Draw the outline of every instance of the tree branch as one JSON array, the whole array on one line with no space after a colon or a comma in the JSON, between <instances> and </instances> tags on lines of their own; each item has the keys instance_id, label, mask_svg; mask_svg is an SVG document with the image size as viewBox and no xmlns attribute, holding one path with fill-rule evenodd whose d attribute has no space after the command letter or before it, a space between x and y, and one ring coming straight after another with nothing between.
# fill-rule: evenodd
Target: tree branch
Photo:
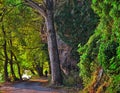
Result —
<instances>
[{"instance_id":1,"label":"tree branch","mask_svg":"<svg viewBox=\"0 0 120 93\"><path fill-rule=\"evenodd\" d=\"M32 0L23 0L27 3L26 4L35 9L38 10L39 13L45 18L46 18L46 10L44 6L42 5L37 4L37 3Z\"/></svg>"}]
</instances>

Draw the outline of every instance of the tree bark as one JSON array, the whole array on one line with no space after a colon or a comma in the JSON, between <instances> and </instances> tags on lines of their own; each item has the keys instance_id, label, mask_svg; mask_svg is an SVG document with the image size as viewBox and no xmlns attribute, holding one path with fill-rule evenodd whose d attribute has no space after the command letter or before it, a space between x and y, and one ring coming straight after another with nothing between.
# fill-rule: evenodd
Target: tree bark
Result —
<instances>
[{"instance_id":1,"label":"tree bark","mask_svg":"<svg viewBox=\"0 0 120 93\"><path fill-rule=\"evenodd\" d=\"M52 10L48 10L47 12L47 16L48 15L46 19L47 33L48 48L49 53L51 68L52 79L51 83L54 84L62 84L62 78L60 66L60 62L59 57L57 44L56 35L54 25L53 11Z\"/></svg>"},{"instance_id":2,"label":"tree bark","mask_svg":"<svg viewBox=\"0 0 120 93\"><path fill-rule=\"evenodd\" d=\"M22 80L21 69L16 56L13 52L14 59L15 58L18 69L18 72L20 80Z\"/></svg>"},{"instance_id":3,"label":"tree bark","mask_svg":"<svg viewBox=\"0 0 120 93\"><path fill-rule=\"evenodd\" d=\"M39 76L43 76L43 67L40 67L37 63L36 68L37 72Z\"/></svg>"},{"instance_id":4,"label":"tree bark","mask_svg":"<svg viewBox=\"0 0 120 93\"><path fill-rule=\"evenodd\" d=\"M62 84L63 83L61 71L60 67L60 63L58 51L56 36L56 34L54 26L54 16L53 18L54 14L53 10L54 8L54 4L53 0L44 0L45 7L41 5L41 6L35 2L31 0L25 0L29 6L30 6L34 8L45 18L47 30L47 34L48 48L50 60L51 68L51 76L52 78L51 83L54 85Z\"/></svg>"},{"instance_id":5,"label":"tree bark","mask_svg":"<svg viewBox=\"0 0 120 93\"><path fill-rule=\"evenodd\" d=\"M47 73L51 74L51 67L50 62L48 62L49 68L49 72Z\"/></svg>"},{"instance_id":6,"label":"tree bark","mask_svg":"<svg viewBox=\"0 0 120 93\"><path fill-rule=\"evenodd\" d=\"M10 66L12 77L15 81L16 78L13 67L13 59L12 50L11 53L11 57L10 62Z\"/></svg>"},{"instance_id":7,"label":"tree bark","mask_svg":"<svg viewBox=\"0 0 120 93\"><path fill-rule=\"evenodd\" d=\"M6 48L6 41L5 41L3 46L4 50L5 60L4 65L4 69L5 81L9 81L8 72L7 65L8 67L8 58Z\"/></svg>"},{"instance_id":8,"label":"tree bark","mask_svg":"<svg viewBox=\"0 0 120 93\"><path fill-rule=\"evenodd\" d=\"M20 80L22 80L22 78L20 66L18 62L17 61L18 72Z\"/></svg>"},{"instance_id":9,"label":"tree bark","mask_svg":"<svg viewBox=\"0 0 120 93\"><path fill-rule=\"evenodd\" d=\"M6 37L6 33L4 29L4 25L2 23L2 30L4 37L4 41L3 48L5 57L4 68L4 75L5 81L9 81L8 72L7 65L8 67L8 61L7 48L7 44Z\"/></svg>"},{"instance_id":10,"label":"tree bark","mask_svg":"<svg viewBox=\"0 0 120 93\"><path fill-rule=\"evenodd\" d=\"M12 77L14 80L15 81L17 79L15 73L14 74L13 63L13 54L11 49L10 52L11 56L10 61L10 66ZM10 38L10 45L12 48L12 40Z\"/></svg>"},{"instance_id":11,"label":"tree bark","mask_svg":"<svg viewBox=\"0 0 120 93\"><path fill-rule=\"evenodd\" d=\"M33 69L30 69L31 72L34 76L35 74L35 73Z\"/></svg>"},{"instance_id":12,"label":"tree bark","mask_svg":"<svg viewBox=\"0 0 120 93\"><path fill-rule=\"evenodd\" d=\"M35 63L33 67L34 67L37 72L39 76L43 76L43 66L39 66L42 65L39 61L38 63L37 61L34 57L34 63Z\"/></svg>"}]
</instances>

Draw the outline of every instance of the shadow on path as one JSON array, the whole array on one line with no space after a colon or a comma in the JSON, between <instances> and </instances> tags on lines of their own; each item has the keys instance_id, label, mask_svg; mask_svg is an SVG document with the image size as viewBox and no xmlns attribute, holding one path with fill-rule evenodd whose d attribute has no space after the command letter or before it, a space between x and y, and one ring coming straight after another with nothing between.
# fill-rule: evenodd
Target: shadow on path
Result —
<instances>
[{"instance_id":1,"label":"shadow on path","mask_svg":"<svg viewBox=\"0 0 120 93\"><path fill-rule=\"evenodd\" d=\"M67 93L65 91L61 90L54 89L50 88L43 87L42 85L43 81L42 83L43 80L41 80L37 79L39 80L28 81L18 82L11 84L5 85L0 87L0 93Z\"/></svg>"}]
</instances>

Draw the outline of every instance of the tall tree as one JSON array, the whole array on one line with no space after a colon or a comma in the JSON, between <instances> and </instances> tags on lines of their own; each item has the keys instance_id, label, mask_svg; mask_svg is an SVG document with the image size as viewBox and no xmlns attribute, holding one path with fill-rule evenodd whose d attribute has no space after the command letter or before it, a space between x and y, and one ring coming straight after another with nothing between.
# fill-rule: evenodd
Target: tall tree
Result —
<instances>
[{"instance_id":1,"label":"tall tree","mask_svg":"<svg viewBox=\"0 0 120 93\"><path fill-rule=\"evenodd\" d=\"M59 56L58 51L56 37L55 29L54 24L54 16L53 18L54 14L54 4L55 6L54 2L55 4L54 0L43 0L43 2L41 6L40 4L35 2L36 1L30 0L23 0L27 2L26 3L37 10L38 10L38 11L41 15L42 16L44 17L46 23L47 31L47 36L48 46L49 54L51 65L51 70L52 78L51 83L56 85L57 84L62 84L62 78L60 66Z\"/></svg>"},{"instance_id":2,"label":"tall tree","mask_svg":"<svg viewBox=\"0 0 120 93\"><path fill-rule=\"evenodd\" d=\"M0 20L1 24L1 28L3 36L3 41L4 39L3 44L3 48L5 60L4 63L4 75L5 81L9 81L8 72L8 67L7 69L8 63L8 59L7 46L7 40L6 39L7 37L5 29L4 22L3 23L6 12L6 8L4 7L1 9L3 10L1 15L2 15Z\"/></svg>"},{"instance_id":3,"label":"tall tree","mask_svg":"<svg viewBox=\"0 0 120 93\"><path fill-rule=\"evenodd\" d=\"M13 53L11 48L10 53L10 62L9 60L10 66L12 77L15 81L17 79L14 71L13 64ZM12 49L12 40L10 39L9 43L10 41L10 46Z\"/></svg>"},{"instance_id":4,"label":"tall tree","mask_svg":"<svg viewBox=\"0 0 120 93\"><path fill-rule=\"evenodd\" d=\"M9 81L8 72L8 67L7 69L8 64L8 60L7 47L6 34L5 30L4 29L4 25L2 25L2 29L4 37L4 42L3 47L5 59L4 65L4 69L5 81Z\"/></svg>"}]
</instances>

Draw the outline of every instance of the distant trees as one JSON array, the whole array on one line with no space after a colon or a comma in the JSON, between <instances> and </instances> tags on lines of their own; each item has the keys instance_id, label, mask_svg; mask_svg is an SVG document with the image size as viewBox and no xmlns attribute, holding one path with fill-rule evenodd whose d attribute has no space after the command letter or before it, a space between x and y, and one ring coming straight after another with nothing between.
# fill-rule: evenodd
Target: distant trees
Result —
<instances>
[{"instance_id":1,"label":"distant trees","mask_svg":"<svg viewBox=\"0 0 120 93\"><path fill-rule=\"evenodd\" d=\"M13 80L17 80L17 78L22 79L21 75L23 72L23 70L27 69L35 71L36 69L35 67L33 70L34 61L33 63L34 58L33 55L37 56L40 58L35 62L38 62L39 66L41 63L43 66L44 62L48 62L48 58L46 50L44 48L45 45L41 42L40 35L40 27L42 18L39 16L30 8L26 6L21 3L21 0L13 1L10 0L0 1L0 40L0 59L1 63L0 64L1 68L0 69L2 74L4 74L4 76L5 81ZM28 55L30 51L33 54L32 55ZM2 68L3 70L4 68L4 73L3 72ZM30 19L32 20L29 20ZM30 58L32 59L29 59ZM43 74L43 71L42 72Z\"/></svg>"}]
</instances>

